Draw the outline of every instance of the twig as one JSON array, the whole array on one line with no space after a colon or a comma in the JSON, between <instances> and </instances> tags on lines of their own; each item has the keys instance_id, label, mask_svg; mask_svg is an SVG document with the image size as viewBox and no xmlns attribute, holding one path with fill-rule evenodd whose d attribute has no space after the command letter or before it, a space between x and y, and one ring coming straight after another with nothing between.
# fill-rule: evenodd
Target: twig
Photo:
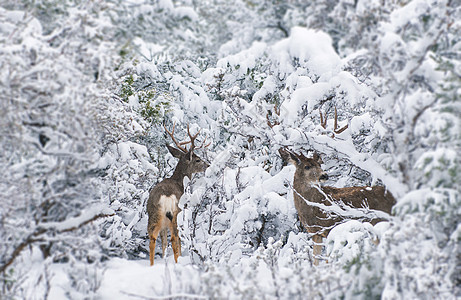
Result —
<instances>
[{"instance_id":1,"label":"twig","mask_svg":"<svg viewBox=\"0 0 461 300\"><path fill-rule=\"evenodd\" d=\"M3 273L14 261L19 255L27 246L32 244L37 241L41 241L37 237L47 232L48 231L52 230L52 227L49 228L39 227L34 231L28 237L15 248L11 256L4 264L0 266L0 273ZM87 224L100 218L107 217L115 215L114 213L110 214L104 214L100 213L100 214L94 216L90 219L83 222L78 225L60 230L56 232L61 233L72 231L80 228Z\"/></svg>"},{"instance_id":2,"label":"twig","mask_svg":"<svg viewBox=\"0 0 461 300\"><path fill-rule=\"evenodd\" d=\"M96 215L92 218L83 222L80 224L79 225L64 229L63 229L57 232L60 233L69 232L74 230L79 229L84 226L98 219L108 217L116 215L114 214L116 213L106 214L101 213Z\"/></svg>"},{"instance_id":3,"label":"twig","mask_svg":"<svg viewBox=\"0 0 461 300\"><path fill-rule=\"evenodd\" d=\"M43 229L39 229L32 233L22 242L16 247L11 256L1 267L0 265L0 273L3 273L6 269L6 268L10 266L19 254L23 251L25 247L31 244L36 241L35 237L44 233L46 230L42 228Z\"/></svg>"}]
</instances>

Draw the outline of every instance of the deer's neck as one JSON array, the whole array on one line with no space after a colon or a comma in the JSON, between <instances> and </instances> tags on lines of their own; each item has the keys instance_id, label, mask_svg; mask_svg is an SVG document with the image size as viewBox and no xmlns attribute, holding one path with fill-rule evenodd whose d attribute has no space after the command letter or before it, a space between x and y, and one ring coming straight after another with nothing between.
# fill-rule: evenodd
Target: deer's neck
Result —
<instances>
[{"instance_id":1,"label":"deer's neck","mask_svg":"<svg viewBox=\"0 0 461 300\"><path fill-rule=\"evenodd\" d=\"M191 178L191 174L186 174L184 171L177 167L173 173L173 174L170 178L176 181L177 181L181 188L182 190L183 188L183 181L185 176L187 176L190 178Z\"/></svg>"},{"instance_id":2,"label":"deer's neck","mask_svg":"<svg viewBox=\"0 0 461 300\"><path fill-rule=\"evenodd\" d=\"M302 195L311 195L311 196L322 193L319 190L320 187L318 183L312 182L307 182L295 179L293 182L293 187L296 191L298 193Z\"/></svg>"}]
</instances>

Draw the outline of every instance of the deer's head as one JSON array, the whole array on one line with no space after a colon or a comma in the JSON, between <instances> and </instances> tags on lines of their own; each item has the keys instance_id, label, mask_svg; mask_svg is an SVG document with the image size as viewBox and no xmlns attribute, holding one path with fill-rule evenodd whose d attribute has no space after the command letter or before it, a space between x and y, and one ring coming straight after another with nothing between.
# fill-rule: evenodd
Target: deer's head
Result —
<instances>
[{"instance_id":1,"label":"deer's head","mask_svg":"<svg viewBox=\"0 0 461 300\"><path fill-rule=\"evenodd\" d=\"M282 148L278 150L281 156L285 161L293 164L296 168L295 177L295 181L316 183L327 180L328 176L321 167L321 165L323 162L318 153L314 152L313 157L309 158L305 157L302 153L298 154L292 151Z\"/></svg>"},{"instance_id":2,"label":"deer's head","mask_svg":"<svg viewBox=\"0 0 461 300\"><path fill-rule=\"evenodd\" d=\"M179 160L177 167L182 171L180 172L190 176L194 173L204 172L210 166L192 151L183 152L183 151L173 147L167 145L168 150L173 156Z\"/></svg>"},{"instance_id":3,"label":"deer's head","mask_svg":"<svg viewBox=\"0 0 461 300\"><path fill-rule=\"evenodd\" d=\"M187 125L187 132L189 136L190 140L189 141L179 142L174 138L175 123L171 132L165 127L164 127L166 131L170 136L175 144L176 144L177 148L172 147L167 145L169 151L175 158L179 159L176 169L177 174L187 175L190 178L193 173L198 173L204 171L210 166L198 156L194 152L194 150L208 147L211 143L205 145L206 139L205 139L200 147L196 147L195 140L199 134L200 130L193 136L190 132L189 125ZM190 148L188 149L184 146L190 143Z\"/></svg>"}]
</instances>

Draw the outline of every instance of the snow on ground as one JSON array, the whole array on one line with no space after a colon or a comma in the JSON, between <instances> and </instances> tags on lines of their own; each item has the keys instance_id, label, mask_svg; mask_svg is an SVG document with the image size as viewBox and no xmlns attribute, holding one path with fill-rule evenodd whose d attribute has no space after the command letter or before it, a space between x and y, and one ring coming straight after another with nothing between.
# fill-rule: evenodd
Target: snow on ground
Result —
<instances>
[{"instance_id":1,"label":"snow on ground","mask_svg":"<svg viewBox=\"0 0 461 300\"><path fill-rule=\"evenodd\" d=\"M96 279L100 285L95 295L87 295L94 299L139 299L157 297L165 297L169 296L178 297L189 297L194 296L193 299L202 298L199 296L186 294L183 292L184 288L180 278L186 278L190 279L199 277L199 271L192 265L187 257L181 257L176 265L172 254L164 259L156 258L154 266L150 266L148 259L142 260L129 260L121 258L113 258L106 263L106 267L102 274L102 278ZM48 299L52 300L73 299L80 299L83 295L68 294L70 282L65 270L65 265L55 264L51 266L52 280L51 288Z\"/></svg>"},{"instance_id":2,"label":"snow on ground","mask_svg":"<svg viewBox=\"0 0 461 300\"><path fill-rule=\"evenodd\" d=\"M171 291L170 295L176 295L178 286L177 269L193 269L186 258L182 257L179 263L175 265L173 256L172 255L164 259L156 259L154 266L149 266L149 260L139 260L133 261L117 258L112 259L108 264L102 280L101 286L97 293L97 298L104 299L139 299L141 297L165 296L162 291Z\"/></svg>"}]
</instances>

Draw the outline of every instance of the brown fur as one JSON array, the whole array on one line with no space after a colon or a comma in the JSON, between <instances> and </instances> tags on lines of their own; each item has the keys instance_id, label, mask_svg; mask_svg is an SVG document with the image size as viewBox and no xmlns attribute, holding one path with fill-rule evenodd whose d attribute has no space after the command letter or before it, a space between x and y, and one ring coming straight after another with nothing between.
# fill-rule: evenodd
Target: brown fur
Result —
<instances>
[{"instance_id":1,"label":"brown fur","mask_svg":"<svg viewBox=\"0 0 461 300\"><path fill-rule=\"evenodd\" d=\"M383 186L367 187L352 187L338 188L326 186L319 187L319 182L328 178L326 174L321 168L321 163L323 163L316 153L313 158L308 158L303 155L299 155L281 148L279 152L284 160L289 161L296 166L296 170L293 183L295 207L301 222L308 232L313 234L315 263L318 264L317 256L321 254L321 246L322 238L327 236L329 232L332 228L345 220L354 218L349 216L343 216L333 213L327 212L321 208L313 205L309 205L306 201L322 204L326 206L332 206L332 201L336 203L341 207L363 208L366 206L370 209L385 212L390 214L395 201L394 197ZM358 218L375 224L385 219L380 218L363 216Z\"/></svg>"},{"instance_id":2,"label":"brown fur","mask_svg":"<svg viewBox=\"0 0 461 300\"><path fill-rule=\"evenodd\" d=\"M175 262L181 254L181 246L177 228L177 216L180 211L178 203L184 191L183 181L185 176L191 177L193 173L202 172L208 167L208 164L202 161L198 156L191 152L185 153L167 145L169 151L175 157L180 159L173 174L170 178L165 179L159 183L151 190L147 204L148 222L147 230L150 240L149 251L150 249L150 263L152 266L154 262L155 246L159 233L162 239L162 253L164 257L167 242L167 230L170 229L171 239ZM170 216L162 205L161 200L162 196L170 197L175 196L176 200Z\"/></svg>"}]
</instances>

